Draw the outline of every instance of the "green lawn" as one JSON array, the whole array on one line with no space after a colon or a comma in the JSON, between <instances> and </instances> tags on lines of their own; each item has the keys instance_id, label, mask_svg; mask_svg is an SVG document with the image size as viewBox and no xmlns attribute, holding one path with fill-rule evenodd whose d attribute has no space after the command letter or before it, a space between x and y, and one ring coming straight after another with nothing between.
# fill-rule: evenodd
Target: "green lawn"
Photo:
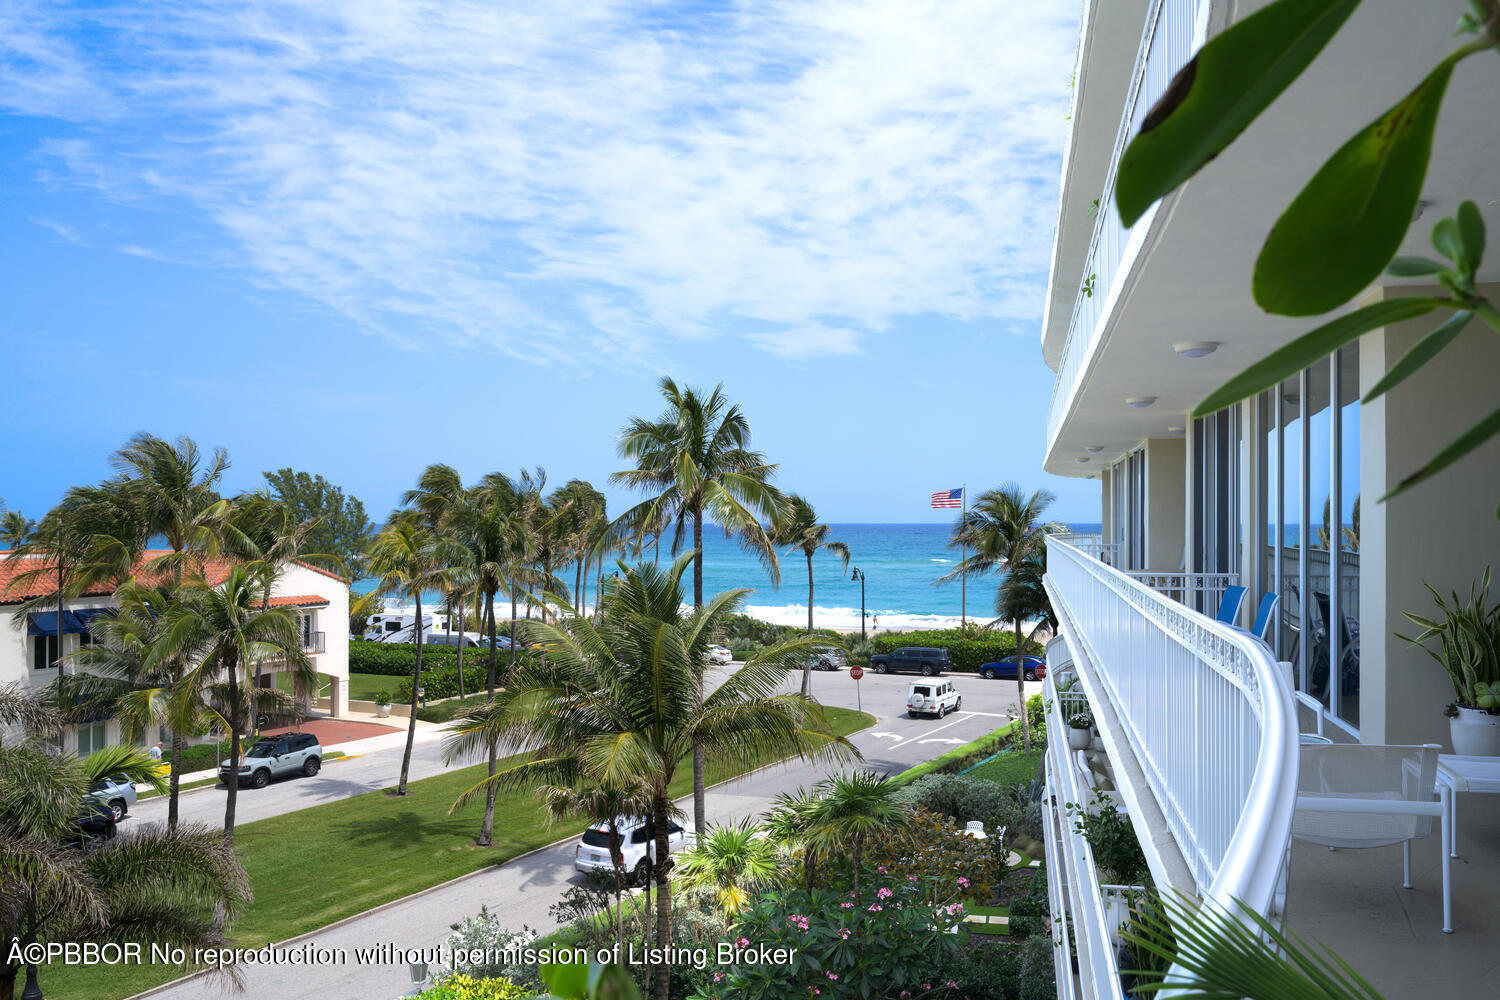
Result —
<instances>
[{"instance_id":1,"label":"green lawn","mask_svg":"<svg viewBox=\"0 0 1500 1000\"><path fill-rule=\"evenodd\" d=\"M244 825L236 830L236 843L256 897L228 935L228 944L249 948L284 940L464 874L505 861L567 835L568 827L548 824L544 811L528 791L503 794L497 799L495 845L481 849L472 844L484 806L481 801L451 816L445 813L457 795L483 777L484 764L410 783L410 795L402 799L378 791ZM146 966L45 967L40 978L45 993L56 1000L117 1000L170 980L186 970ZM874 724L873 716L831 706L825 710L836 731L844 736ZM726 780L766 762L711 762L707 776L710 783ZM675 797L691 792L691 766L680 768L671 788Z\"/></svg>"},{"instance_id":2,"label":"green lawn","mask_svg":"<svg viewBox=\"0 0 1500 1000\"><path fill-rule=\"evenodd\" d=\"M1019 751L1002 753L992 760L968 772L968 777L981 778L1005 785L1024 783L1029 784L1036 778L1044 756L1045 750L1035 750L1029 755Z\"/></svg>"},{"instance_id":3,"label":"green lawn","mask_svg":"<svg viewBox=\"0 0 1500 1000\"><path fill-rule=\"evenodd\" d=\"M422 721L434 723L446 723L470 708L484 703L489 695L482 693L461 698L453 698L431 703L418 709L417 718Z\"/></svg>"},{"instance_id":4,"label":"green lawn","mask_svg":"<svg viewBox=\"0 0 1500 1000\"><path fill-rule=\"evenodd\" d=\"M383 674L351 673L349 677L348 697L352 700L373 700L375 694L383 690L395 694L397 686L402 678ZM292 677L289 673L277 674L277 686L281 691L292 692ZM319 682L325 686L329 682L324 679Z\"/></svg>"}]
</instances>

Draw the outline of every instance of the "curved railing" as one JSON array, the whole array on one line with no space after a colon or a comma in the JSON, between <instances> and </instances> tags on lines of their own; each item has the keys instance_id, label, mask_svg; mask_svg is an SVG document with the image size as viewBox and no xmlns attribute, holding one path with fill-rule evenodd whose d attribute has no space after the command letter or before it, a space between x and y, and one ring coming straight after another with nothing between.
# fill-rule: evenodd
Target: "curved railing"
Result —
<instances>
[{"instance_id":1,"label":"curved railing","mask_svg":"<svg viewBox=\"0 0 1500 1000\"><path fill-rule=\"evenodd\" d=\"M1072 646L1086 656L1119 721L1120 733L1137 759L1201 896L1227 904L1232 896L1262 914L1271 910L1289 837L1297 784L1297 731L1289 682L1265 645L1246 632L1213 621L1078 550L1060 535L1048 539L1047 588Z\"/></svg>"}]
</instances>

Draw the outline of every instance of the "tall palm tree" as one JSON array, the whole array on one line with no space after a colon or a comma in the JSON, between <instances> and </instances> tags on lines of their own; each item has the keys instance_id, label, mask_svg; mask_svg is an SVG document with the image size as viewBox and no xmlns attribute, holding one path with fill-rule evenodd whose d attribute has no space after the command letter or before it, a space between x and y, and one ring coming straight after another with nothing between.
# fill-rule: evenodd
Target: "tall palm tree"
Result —
<instances>
[{"instance_id":1,"label":"tall palm tree","mask_svg":"<svg viewBox=\"0 0 1500 1000\"><path fill-rule=\"evenodd\" d=\"M436 536L417 511L399 513L376 537L370 551L369 571L379 578L379 587L386 592L399 592L415 601L416 627L416 653L408 727L397 791L400 796L406 795L410 761L413 748L421 679L424 629L422 614L422 593L428 589L441 591L451 587L468 554L457 542Z\"/></svg>"},{"instance_id":2,"label":"tall palm tree","mask_svg":"<svg viewBox=\"0 0 1500 1000\"><path fill-rule=\"evenodd\" d=\"M274 568L263 561L232 565L221 584L210 586L200 578L192 578L178 594L180 609L168 627L183 647L194 650L188 669L174 691L175 712L182 713L214 694L230 738L229 774L238 775L242 734L248 727L255 702L262 695L250 683L250 671L259 661L276 660L291 673L298 691L316 683L316 672L302 648L300 624L295 609L263 606L261 597L266 575L274 575ZM233 778L227 782L224 838L233 841L239 780Z\"/></svg>"},{"instance_id":3,"label":"tall palm tree","mask_svg":"<svg viewBox=\"0 0 1500 1000\"><path fill-rule=\"evenodd\" d=\"M38 996L36 964L22 965L9 946L13 941L23 948L34 943L121 940L195 948L219 944L214 914L236 915L251 899L250 886L230 844L204 827L146 828L87 852L63 845L72 833L79 806L94 782L117 772L161 790L155 760L133 747L111 747L80 758L47 751L45 734L53 733L62 720L16 685L0 688L0 891L0 940L8 944L0 956L0 999L9 1000L24 966L28 994ZM10 734L12 725L25 729L20 739Z\"/></svg>"},{"instance_id":4,"label":"tall palm tree","mask_svg":"<svg viewBox=\"0 0 1500 1000\"><path fill-rule=\"evenodd\" d=\"M1017 484L1009 483L984 492L956 521L949 546L965 545L971 554L942 580L952 579L961 573L981 574L1000 569L1021 569L1030 561L1043 558L1049 527L1042 517L1056 498L1049 490L1038 490L1027 496ZM1031 747L1029 724L1025 708L1024 671L1017 669L1018 703L1023 735L1023 749L1029 754ZM1022 630L1023 618L1013 617L1017 657L1023 652Z\"/></svg>"},{"instance_id":5,"label":"tall palm tree","mask_svg":"<svg viewBox=\"0 0 1500 1000\"><path fill-rule=\"evenodd\" d=\"M721 383L705 396L691 387L680 387L668 376L659 385L668 408L655 422L632 417L616 444L619 455L635 462L635 468L612 474L609 480L652 495L630 509L611 525L612 534L626 536L675 524L671 553L675 556L683 549L684 534L690 527L693 558L693 607L703 608L703 529L706 516L759 555L774 583L779 585L779 567L774 546L762 523L773 519L782 505L782 495L769 481L776 468L761 453L750 450L750 426L743 412L725 396ZM699 837L707 833L702 748L694 750L694 823Z\"/></svg>"},{"instance_id":6,"label":"tall palm tree","mask_svg":"<svg viewBox=\"0 0 1500 1000\"><path fill-rule=\"evenodd\" d=\"M20 510L5 509L0 514L0 549L13 550L24 544L31 538L36 526L35 520L26 517Z\"/></svg>"},{"instance_id":7,"label":"tall palm tree","mask_svg":"<svg viewBox=\"0 0 1500 1000\"><path fill-rule=\"evenodd\" d=\"M779 546L785 546L788 554L798 550L805 556L808 576L808 619L807 634L812 635L814 631L814 589L813 558L819 550L827 550L840 558L844 571L848 570L851 554L846 543L832 539L829 525L818 522L816 512L810 502L798 494L787 494L784 505L771 525L772 541ZM811 658L804 664L801 694L809 696L811 688Z\"/></svg>"},{"instance_id":8,"label":"tall palm tree","mask_svg":"<svg viewBox=\"0 0 1500 1000\"><path fill-rule=\"evenodd\" d=\"M547 657L524 665L494 701L454 721L444 748L450 760L465 756L492 741L531 751L526 759L469 788L454 804L457 809L492 786L506 788L587 783L613 785L636 779L649 784L657 863L655 870L658 947L670 946L672 912L668 842L669 789L680 763L699 745L726 759L751 760L794 753L808 760L842 760L859 756L850 742L833 734L820 706L799 696L774 694L788 662L807 652L812 640L797 639L755 654L705 698L699 695L708 645L724 635L726 618L739 608L747 590L718 594L699 609L686 613L681 606L681 578L694 556L687 553L666 570L652 563L626 568L606 587L603 613L596 624L557 598L561 622L538 624L535 630L550 647ZM654 971L656 1000L668 998L668 965Z\"/></svg>"},{"instance_id":9,"label":"tall palm tree","mask_svg":"<svg viewBox=\"0 0 1500 1000\"><path fill-rule=\"evenodd\" d=\"M713 891L719 913L730 921L748 905L755 891L783 883L786 874L782 855L775 841L757 829L747 818L735 824L715 826L706 838L701 839L676 859L679 885L685 890L704 889Z\"/></svg>"},{"instance_id":10,"label":"tall palm tree","mask_svg":"<svg viewBox=\"0 0 1500 1000\"><path fill-rule=\"evenodd\" d=\"M911 809L892 798L897 787L884 775L873 772L854 772L831 776L815 786L813 799L805 817L807 850L819 857L835 857L848 853L852 866L854 892L859 892L864 847L870 837L877 833L900 832L911 824Z\"/></svg>"}]
</instances>

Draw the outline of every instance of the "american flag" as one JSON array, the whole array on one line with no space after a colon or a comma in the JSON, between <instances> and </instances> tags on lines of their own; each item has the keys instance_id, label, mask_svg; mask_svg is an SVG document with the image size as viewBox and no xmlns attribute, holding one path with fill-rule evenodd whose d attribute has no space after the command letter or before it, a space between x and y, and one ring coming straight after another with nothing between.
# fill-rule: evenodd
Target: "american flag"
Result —
<instances>
[{"instance_id":1,"label":"american flag","mask_svg":"<svg viewBox=\"0 0 1500 1000\"><path fill-rule=\"evenodd\" d=\"M931 496L931 505L932 509L949 508L960 508L963 497L963 488L934 492Z\"/></svg>"}]
</instances>

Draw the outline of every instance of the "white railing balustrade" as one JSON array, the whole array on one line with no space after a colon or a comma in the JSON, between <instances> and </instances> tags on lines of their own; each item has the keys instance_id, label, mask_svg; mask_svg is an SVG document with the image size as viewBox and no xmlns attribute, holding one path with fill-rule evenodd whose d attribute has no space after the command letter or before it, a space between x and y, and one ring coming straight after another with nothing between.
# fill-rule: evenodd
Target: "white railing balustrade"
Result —
<instances>
[{"instance_id":1,"label":"white railing balustrade","mask_svg":"<svg viewBox=\"0 0 1500 1000\"><path fill-rule=\"evenodd\" d=\"M1239 574L1218 573L1133 571L1125 574L1163 595L1186 606L1210 616L1216 615L1225 590L1229 585L1239 585Z\"/></svg>"},{"instance_id":2,"label":"white railing balustrade","mask_svg":"<svg viewBox=\"0 0 1500 1000\"><path fill-rule=\"evenodd\" d=\"M1058 536L1082 551L1111 565L1117 565L1119 548L1119 543L1106 541L1101 534L1081 534L1069 533Z\"/></svg>"},{"instance_id":3,"label":"white railing balustrade","mask_svg":"<svg viewBox=\"0 0 1500 1000\"><path fill-rule=\"evenodd\" d=\"M1108 735L1129 745L1200 894L1227 905L1233 896L1263 914L1270 909L1289 835L1296 790L1298 740L1290 687L1266 648L1247 634L1215 622L1054 537L1049 540L1046 586L1072 650L1088 661L1099 689L1089 696L1107 698L1118 722Z\"/></svg>"},{"instance_id":4,"label":"white railing balustrade","mask_svg":"<svg viewBox=\"0 0 1500 1000\"><path fill-rule=\"evenodd\" d=\"M1206 34L1208 0L1154 0L1150 6L1132 79L1118 129L1104 188L1099 198L1092 237L1054 385L1048 419L1047 436L1049 452L1102 333L1105 307L1118 277L1132 231L1122 226L1113 202L1118 164L1126 145L1175 74L1200 47Z\"/></svg>"}]
</instances>

